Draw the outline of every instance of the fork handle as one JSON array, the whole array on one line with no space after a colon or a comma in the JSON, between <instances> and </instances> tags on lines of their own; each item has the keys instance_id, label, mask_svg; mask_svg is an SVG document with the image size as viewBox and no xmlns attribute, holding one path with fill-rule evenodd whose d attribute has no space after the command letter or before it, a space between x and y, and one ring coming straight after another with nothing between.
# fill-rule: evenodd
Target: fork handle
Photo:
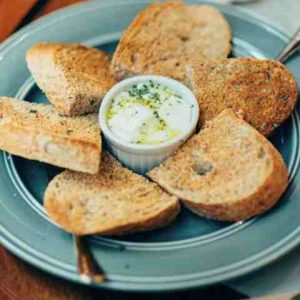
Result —
<instances>
[{"instance_id":1,"label":"fork handle","mask_svg":"<svg viewBox=\"0 0 300 300\"><path fill-rule=\"evenodd\" d=\"M300 50L300 27L293 36L281 51L279 55L278 55L276 59L282 63L283 63L289 58L293 55Z\"/></svg>"},{"instance_id":2,"label":"fork handle","mask_svg":"<svg viewBox=\"0 0 300 300\"><path fill-rule=\"evenodd\" d=\"M94 282L99 283L105 281L105 276L104 272L95 260L92 254L85 244L82 238L76 235L73 235L73 240L74 238L76 248L77 256L77 264L78 272L82 281L86 283Z\"/></svg>"}]
</instances>

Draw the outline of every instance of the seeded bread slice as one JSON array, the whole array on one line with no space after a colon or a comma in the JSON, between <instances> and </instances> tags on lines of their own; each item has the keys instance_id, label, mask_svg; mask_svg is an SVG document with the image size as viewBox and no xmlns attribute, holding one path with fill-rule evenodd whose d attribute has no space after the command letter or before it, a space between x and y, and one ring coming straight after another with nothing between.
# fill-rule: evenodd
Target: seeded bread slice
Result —
<instances>
[{"instance_id":1,"label":"seeded bread slice","mask_svg":"<svg viewBox=\"0 0 300 300\"><path fill-rule=\"evenodd\" d=\"M168 76L180 80L184 79L184 66L196 60L217 58L222 57L227 57L231 50L230 40L231 38L231 31L229 25L221 13L214 7L207 5L188 5L180 1L167 1L163 3L153 3L137 15L132 23L123 35L113 56L112 63L112 70L116 78L121 79L139 74L156 74Z\"/></svg>"},{"instance_id":2,"label":"seeded bread slice","mask_svg":"<svg viewBox=\"0 0 300 300\"><path fill-rule=\"evenodd\" d=\"M270 142L250 125L236 115L231 109L224 111L214 119L198 134L193 137L174 154L158 167L149 172L148 176L169 192L181 198L184 204L196 213L214 219L224 221L241 221L264 212L273 206L279 199L287 187L288 181L287 169L281 156Z\"/></svg>"},{"instance_id":3,"label":"seeded bread slice","mask_svg":"<svg viewBox=\"0 0 300 300\"><path fill-rule=\"evenodd\" d=\"M98 175L90 175L69 171L65 171L54 178L50 183L45 193L44 202L44 206L50 217L64 229L69 232L79 235L98 234L106 235L110 234L116 235L154 229L160 227L167 225L175 219L180 209L179 203L177 198L166 193L157 185L121 166L113 157L106 153L103 153L102 162Z\"/></svg>"},{"instance_id":4,"label":"seeded bread slice","mask_svg":"<svg viewBox=\"0 0 300 300\"><path fill-rule=\"evenodd\" d=\"M236 110L243 109L245 121L246 120L264 135L268 135L280 124L289 117L297 101L297 83L290 71L283 65L277 61L246 58L238 58L234 59L222 59L198 62L186 68L186 83L191 87L197 98L201 109L200 120L200 125L213 118L225 109L230 107Z\"/></svg>"},{"instance_id":5,"label":"seeded bread slice","mask_svg":"<svg viewBox=\"0 0 300 300\"><path fill-rule=\"evenodd\" d=\"M71 118L60 116L53 106L44 104L38 104L10 98L0 97L0 149L19 156L29 159L42 161L54 165L78 171L90 173L97 173L99 167L101 150L101 144L100 129L98 123L97 114Z\"/></svg>"},{"instance_id":6,"label":"seeded bread slice","mask_svg":"<svg viewBox=\"0 0 300 300\"><path fill-rule=\"evenodd\" d=\"M96 49L74 44L58 44L46 43L35 45L28 50L26 58L28 66L37 84L45 93L49 100L62 115L71 116L80 115L97 111L103 97L108 90L115 82L109 70L110 60L109 56L104 52Z\"/></svg>"}]
</instances>

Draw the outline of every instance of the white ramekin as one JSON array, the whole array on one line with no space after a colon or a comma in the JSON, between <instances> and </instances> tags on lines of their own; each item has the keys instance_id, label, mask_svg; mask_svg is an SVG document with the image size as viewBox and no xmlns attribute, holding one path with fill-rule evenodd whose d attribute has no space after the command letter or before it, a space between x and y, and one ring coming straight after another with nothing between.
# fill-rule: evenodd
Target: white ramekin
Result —
<instances>
[{"instance_id":1,"label":"white ramekin","mask_svg":"<svg viewBox=\"0 0 300 300\"><path fill-rule=\"evenodd\" d=\"M197 100L191 90L181 83L175 80L166 77L153 75L145 75L129 78L118 83L111 88L103 99L100 107L99 118L101 130L105 139L105 143L108 149L122 164L138 173L143 174L158 165L164 160L192 135L195 130L199 116L199 108ZM177 137L167 142L157 145L142 145L125 142L117 138L110 130L107 123L106 115L111 103L112 98L123 89L138 83L150 80L159 83L169 88L182 96L183 99L193 107L190 125L188 129Z\"/></svg>"}]
</instances>

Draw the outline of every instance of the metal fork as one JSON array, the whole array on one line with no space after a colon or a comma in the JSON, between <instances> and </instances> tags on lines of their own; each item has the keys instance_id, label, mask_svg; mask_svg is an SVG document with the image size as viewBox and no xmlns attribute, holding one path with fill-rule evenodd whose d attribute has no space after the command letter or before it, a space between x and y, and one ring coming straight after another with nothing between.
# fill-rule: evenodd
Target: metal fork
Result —
<instances>
[{"instance_id":1,"label":"metal fork","mask_svg":"<svg viewBox=\"0 0 300 300\"><path fill-rule=\"evenodd\" d=\"M295 33L293 36L283 48L280 52L276 59L282 63L283 63L288 59L295 54L300 51L300 27Z\"/></svg>"}]
</instances>

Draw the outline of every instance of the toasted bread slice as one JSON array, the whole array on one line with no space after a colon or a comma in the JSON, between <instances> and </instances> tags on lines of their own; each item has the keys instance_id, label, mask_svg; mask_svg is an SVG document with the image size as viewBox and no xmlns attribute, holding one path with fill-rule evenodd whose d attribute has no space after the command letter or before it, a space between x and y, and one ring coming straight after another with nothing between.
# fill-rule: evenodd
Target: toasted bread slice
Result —
<instances>
[{"instance_id":1,"label":"toasted bread slice","mask_svg":"<svg viewBox=\"0 0 300 300\"><path fill-rule=\"evenodd\" d=\"M20 100L4 97L0 97L0 149L19 156L29 159L42 161L54 165L78 171L90 173L97 173L99 166L101 150L101 144L100 129L98 123L97 114L71 118L60 116L52 105L32 103Z\"/></svg>"},{"instance_id":2,"label":"toasted bread slice","mask_svg":"<svg viewBox=\"0 0 300 300\"><path fill-rule=\"evenodd\" d=\"M264 212L275 204L287 187L288 181L287 169L279 153L267 139L242 119L237 116L231 109L227 109L210 122L200 133L191 138L187 143L161 165L148 173L149 177L169 192L179 197L192 211L209 218L224 221L241 221Z\"/></svg>"},{"instance_id":3,"label":"toasted bread slice","mask_svg":"<svg viewBox=\"0 0 300 300\"><path fill-rule=\"evenodd\" d=\"M188 5L178 1L169 1L162 3L153 3L141 12L137 16L122 37L112 59L112 70L116 78L121 79L138 74L155 74L167 76L180 80L184 79L184 65L200 59L209 59L223 57L227 57L231 50L230 40L231 38L231 31L229 25L223 16L218 10L211 6L205 5Z\"/></svg>"},{"instance_id":4,"label":"toasted bread slice","mask_svg":"<svg viewBox=\"0 0 300 300\"><path fill-rule=\"evenodd\" d=\"M197 98L201 109L200 120L200 125L213 118L225 109L230 107L236 110L243 109L245 121L247 121L265 136L269 134L290 115L297 101L297 84L291 73L285 66L278 62L270 60L262 60L247 58L238 58L234 59L223 59L199 62L186 68L186 83L191 87Z\"/></svg>"},{"instance_id":5,"label":"toasted bread slice","mask_svg":"<svg viewBox=\"0 0 300 300\"><path fill-rule=\"evenodd\" d=\"M108 90L115 82L109 70L110 60L108 55L102 51L80 45L72 44L37 44L28 50L26 58L28 66L37 84L45 93L49 100L62 115L71 116L80 115L97 111L103 97Z\"/></svg>"},{"instance_id":6,"label":"toasted bread slice","mask_svg":"<svg viewBox=\"0 0 300 300\"><path fill-rule=\"evenodd\" d=\"M180 208L178 200L175 196L172 196L165 192L157 185L121 166L113 157L106 153L103 153L102 161L98 175L90 175L69 171L65 171L54 178L50 183L45 193L44 202L44 206L50 217L67 231L78 235L97 234L101 234L105 235L110 234L116 235L148 230L164 226L172 222L178 214Z\"/></svg>"}]
</instances>

